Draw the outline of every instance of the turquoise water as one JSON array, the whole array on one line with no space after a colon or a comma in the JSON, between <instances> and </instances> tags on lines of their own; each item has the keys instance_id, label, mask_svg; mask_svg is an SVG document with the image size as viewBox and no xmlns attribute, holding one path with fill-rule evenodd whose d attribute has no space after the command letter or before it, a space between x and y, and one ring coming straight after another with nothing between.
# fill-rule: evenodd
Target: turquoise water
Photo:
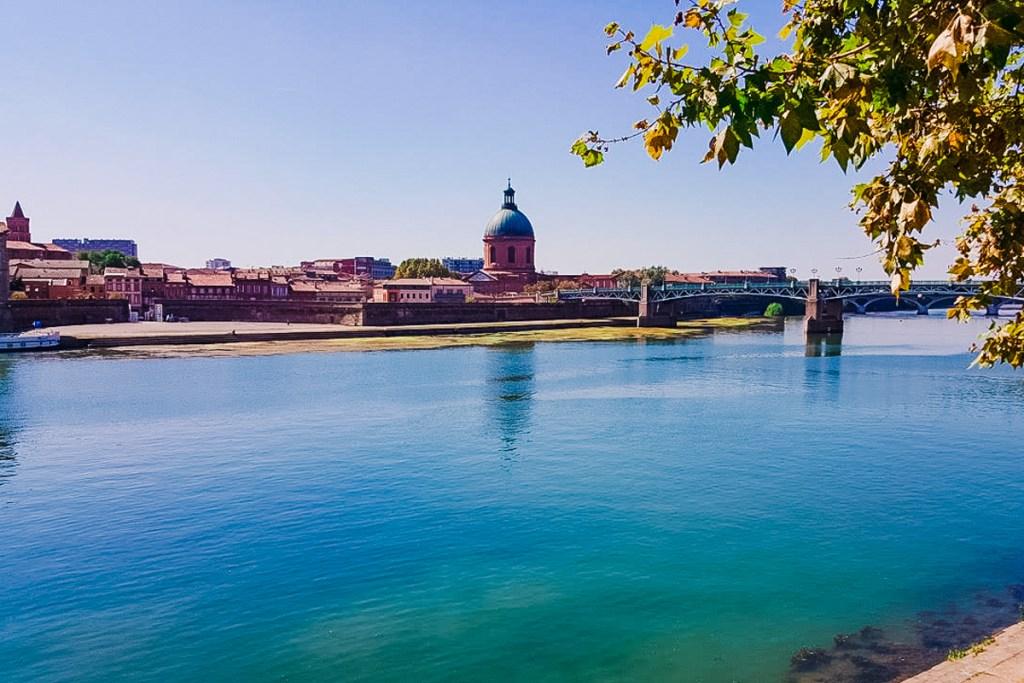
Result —
<instances>
[{"instance_id":1,"label":"turquoise water","mask_svg":"<svg viewBox=\"0 0 1024 683\"><path fill-rule=\"evenodd\" d=\"M981 328L914 318L850 320L840 356L806 357L797 322L783 332L740 332L666 343L571 343L374 353L311 353L263 357L150 359L21 357L0 362L0 681L210 680L535 681L596 680L781 681L797 648L830 645L834 634L871 624L897 630L916 614L1024 579L1024 375L1007 370L970 371L964 349Z\"/></svg>"}]
</instances>

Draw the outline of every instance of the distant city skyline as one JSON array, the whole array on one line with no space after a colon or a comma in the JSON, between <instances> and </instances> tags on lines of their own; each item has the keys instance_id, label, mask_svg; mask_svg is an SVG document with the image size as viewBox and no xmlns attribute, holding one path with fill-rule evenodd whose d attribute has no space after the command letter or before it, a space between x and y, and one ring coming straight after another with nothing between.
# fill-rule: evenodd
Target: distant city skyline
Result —
<instances>
[{"instance_id":1,"label":"distant city skyline","mask_svg":"<svg viewBox=\"0 0 1024 683\"><path fill-rule=\"evenodd\" d=\"M863 271L863 278L883 276L870 244L847 205L855 175L843 175L834 164L820 165L812 148L788 158L769 136L724 172L700 163L709 131L683 130L674 153L655 164L635 145L613 149L604 167L587 170L567 152L572 139L589 128L620 132L648 112L641 96L612 88L624 61L604 55L603 24L615 19L640 31L671 16L673 2L656 0L641 5L625 2L524 3L513 8L467 2L437 2L426 5L268 3L252 6L190 2L143 8L133 3L75 4L59 12L28 3L10 6L5 87L16 103L0 111L6 155L18 168L3 186L0 208L21 200L38 241L79 234L134 239L148 259L194 267L218 255L242 266L296 263L317 258L362 254L392 258L482 255L481 228L500 205L506 178L512 176L520 205L537 229L537 268L548 271L594 273L655 263L685 271L784 265L802 274ZM934 234L948 243L933 251L920 277L944 277L958 225L959 206L939 210ZM769 36L780 23L775 3L742 2Z\"/></svg>"}]
</instances>

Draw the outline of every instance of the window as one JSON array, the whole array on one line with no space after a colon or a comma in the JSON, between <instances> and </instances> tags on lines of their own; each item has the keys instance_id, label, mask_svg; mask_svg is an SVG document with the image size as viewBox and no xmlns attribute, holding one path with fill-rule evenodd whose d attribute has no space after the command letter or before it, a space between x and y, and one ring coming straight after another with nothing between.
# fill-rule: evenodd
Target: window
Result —
<instances>
[{"instance_id":1,"label":"window","mask_svg":"<svg viewBox=\"0 0 1024 683\"><path fill-rule=\"evenodd\" d=\"M515 250L515 246L508 246L508 263L515 263L516 261Z\"/></svg>"},{"instance_id":2,"label":"window","mask_svg":"<svg viewBox=\"0 0 1024 683\"><path fill-rule=\"evenodd\" d=\"M492 265L496 260L496 250L494 246L492 245L489 249L489 260Z\"/></svg>"},{"instance_id":3,"label":"window","mask_svg":"<svg viewBox=\"0 0 1024 683\"><path fill-rule=\"evenodd\" d=\"M532 248L527 246L526 251L526 263L532 263Z\"/></svg>"}]
</instances>

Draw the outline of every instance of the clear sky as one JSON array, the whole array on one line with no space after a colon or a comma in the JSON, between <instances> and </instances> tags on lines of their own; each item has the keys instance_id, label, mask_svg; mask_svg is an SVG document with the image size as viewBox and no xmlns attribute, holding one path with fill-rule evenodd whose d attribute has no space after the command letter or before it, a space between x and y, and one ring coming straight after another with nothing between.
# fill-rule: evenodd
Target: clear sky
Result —
<instances>
[{"instance_id":1,"label":"clear sky","mask_svg":"<svg viewBox=\"0 0 1024 683\"><path fill-rule=\"evenodd\" d=\"M699 163L711 135L707 130L684 131L674 151L656 164L637 146L615 148L603 167L587 170L567 150L573 139L588 128L618 134L649 112L641 96L611 89L625 65L623 53L605 57L602 27L612 19L643 33L653 21L665 22L674 12L672 0L465 2L193 1L26 2L2 0L5 34L2 74L0 208L7 212L18 199L32 219L33 237L125 237L137 239L143 259L193 266L217 255L241 265L287 264L318 257L480 255L482 227L500 204L506 178L511 176L520 207L535 224L538 266L564 273L656 264L687 270L787 265L803 274L864 267L863 277L881 276L876 257L849 260L872 250L846 206L854 177L843 175L832 161L823 166L810 146L790 159L769 140L723 171ZM741 3L772 35L780 24L776 0L747 0ZM958 210L942 211L935 234L946 239L956 233ZM925 274L943 277L951 251L936 250Z\"/></svg>"}]
</instances>

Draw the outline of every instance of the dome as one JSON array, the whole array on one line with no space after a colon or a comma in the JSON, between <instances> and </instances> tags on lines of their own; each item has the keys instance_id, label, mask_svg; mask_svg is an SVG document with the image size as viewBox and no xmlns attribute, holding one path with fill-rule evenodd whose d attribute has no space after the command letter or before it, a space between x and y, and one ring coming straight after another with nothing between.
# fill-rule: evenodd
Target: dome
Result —
<instances>
[{"instance_id":1,"label":"dome","mask_svg":"<svg viewBox=\"0 0 1024 683\"><path fill-rule=\"evenodd\" d=\"M504 192L505 200L501 208L490 220L485 227L484 238L534 238L534 231L530 220L517 207L514 201L515 191L510 186Z\"/></svg>"},{"instance_id":2,"label":"dome","mask_svg":"<svg viewBox=\"0 0 1024 683\"><path fill-rule=\"evenodd\" d=\"M534 238L533 225L523 213L516 209L501 208L486 225L484 237L511 237Z\"/></svg>"}]
</instances>

